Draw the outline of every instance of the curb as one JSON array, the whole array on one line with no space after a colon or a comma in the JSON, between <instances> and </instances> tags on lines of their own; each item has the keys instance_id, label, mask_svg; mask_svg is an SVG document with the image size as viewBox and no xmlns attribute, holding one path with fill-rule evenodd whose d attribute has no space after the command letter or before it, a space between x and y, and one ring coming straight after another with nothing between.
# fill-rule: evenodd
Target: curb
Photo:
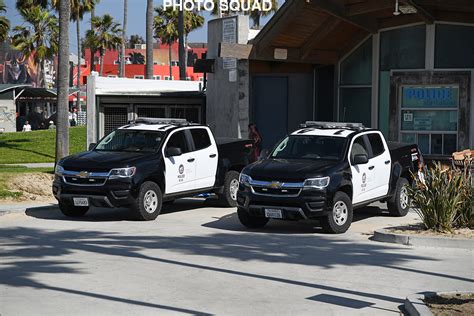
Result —
<instances>
[{"instance_id":1,"label":"curb","mask_svg":"<svg viewBox=\"0 0 474 316\"><path fill-rule=\"evenodd\" d=\"M433 314L427 305L422 301L426 298L438 295L447 295L466 294L473 293L466 291L451 291L449 292L434 292L420 293L407 296L405 300L404 307L407 312L409 316L433 316Z\"/></svg>"},{"instance_id":2,"label":"curb","mask_svg":"<svg viewBox=\"0 0 474 316\"><path fill-rule=\"evenodd\" d=\"M26 213L27 209L40 208L53 208L55 205L52 203L41 203L43 204L39 204L13 205L9 204L11 205L5 204L7 205L1 205L0 203L0 217L6 215L14 213Z\"/></svg>"},{"instance_id":3,"label":"curb","mask_svg":"<svg viewBox=\"0 0 474 316\"><path fill-rule=\"evenodd\" d=\"M471 250L474 245L474 239L459 238L439 237L434 237L420 236L396 233L392 233L385 229L379 229L374 232L372 239L380 242L395 243L399 244L412 246L433 247L443 248L466 249Z\"/></svg>"}]
</instances>

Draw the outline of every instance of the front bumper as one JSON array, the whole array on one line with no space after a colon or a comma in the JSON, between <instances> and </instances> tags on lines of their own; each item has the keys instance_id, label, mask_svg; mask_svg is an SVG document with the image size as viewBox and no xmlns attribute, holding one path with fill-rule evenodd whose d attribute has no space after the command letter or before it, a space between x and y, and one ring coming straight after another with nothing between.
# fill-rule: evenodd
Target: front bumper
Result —
<instances>
[{"instance_id":1,"label":"front bumper","mask_svg":"<svg viewBox=\"0 0 474 316\"><path fill-rule=\"evenodd\" d=\"M238 207L248 212L250 215L258 217L265 217L265 209L280 209L284 220L295 220L315 218L327 215L331 211L332 197L326 189L301 189L295 194L288 195L264 194L259 194L250 186L240 184L237 196Z\"/></svg>"},{"instance_id":2,"label":"front bumper","mask_svg":"<svg viewBox=\"0 0 474 316\"><path fill-rule=\"evenodd\" d=\"M58 201L72 204L73 198L80 197L87 197L90 205L101 207L121 207L133 204L138 194L138 191L131 178L115 179L107 179L103 185L76 185L65 182L63 177L55 176L52 188L53 194Z\"/></svg>"}]
</instances>

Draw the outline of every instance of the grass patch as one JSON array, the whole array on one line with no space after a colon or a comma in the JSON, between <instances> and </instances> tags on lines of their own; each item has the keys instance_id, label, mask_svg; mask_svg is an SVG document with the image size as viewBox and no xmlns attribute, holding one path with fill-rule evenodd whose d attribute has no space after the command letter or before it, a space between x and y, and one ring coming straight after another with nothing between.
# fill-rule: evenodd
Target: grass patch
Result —
<instances>
[{"instance_id":1,"label":"grass patch","mask_svg":"<svg viewBox=\"0 0 474 316\"><path fill-rule=\"evenodd\" d=\"M7 184L8 180L9 180L16 175L24 173L53 173L53 169L49 168L32 168L20 167L0 166L0 200L8 198L17 199L24 195L20 192L13 192L9 191Z\"/></svg>"},{"instance_id":2,"label":"grass patch","mask_svg":"<svg viewBox=\"0 0 474 316\"><path fill-rule=\"evenodd\" d=\"M56 130L38 130L40 131L5 133L0 135L0 164L28 163L47 162L54 162L55 156ZM81 152L86 150L86 127L73 127L69 129L70 133L70 154Z\"/></svg>"}]
</instances>

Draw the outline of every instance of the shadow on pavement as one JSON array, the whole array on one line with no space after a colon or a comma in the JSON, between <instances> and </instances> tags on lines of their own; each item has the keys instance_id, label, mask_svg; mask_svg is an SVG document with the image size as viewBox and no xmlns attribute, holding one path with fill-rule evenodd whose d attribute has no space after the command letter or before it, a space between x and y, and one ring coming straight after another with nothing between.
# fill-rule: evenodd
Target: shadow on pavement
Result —
<instances>
[{"instance_id":1,"label":"shadow on pavement","mask_svg":"<svg viewBox=\"0 0 474 316\"><path fill-rule=\"evenodd\" d=\"M324 234L324 233L317 219L312 220L292 221L271 220L264 228L258 229L250 229L243 226L238 219L236 212L225 215L221 217L213 217L213 221L202 225L203 227L231 231L241 231L243 232L248 231L262 233L296 234L308 234L319 233ZM385 217L389 216L385 209L375 206L367 206L367 207L355 210L353 218L353 223L364 220L368 218L379 217Z\"/></svg>"},{"instance_id":2,"label":"shadow on pavement","mask_svg":"<svg viewBox=\"0 0 474 316\"><path fill-rule=\"evenodd\" d=\"M129 209L125 208L103 208L91 207L85 216L77 218L73 218L63 215L57 206L46 206L44 207L31 207L26 209L26 215L34 218L50 220L71 221L99 222L118 221L137 221ZM160 216L163 216L177 212L191 211L209 207L220 207L218 201L215 199L210 198L206 199L198 198L190 198L186 199L180 199L171 204L167 204L163 206Z\"/></svg>"},{"instance_id":3,"label":"shadow on pavement","mask_svg":"<svg viewBox=\"0 0 474 316\"><path fill-rule=\"evenodd\" d=\"M372 308L373 300L380 300L399 304L403 304L403 298L388 295L383 291L374 292L357 289L327 285L325 281L302 281L292 277L273 276L270 272L256 273L246 268L246 264L253 262L284 263L293 265L295 269L300 266L330 269L337 267L363 269L367 267L387 268L386 273L394 273L402 271L471 283L471 279L462 277L402 267L403 265L437 260L418 255L413 251L400 252L398 247L381 244L355 242L346 236L310 235L256 234L251 232L243 233L219 233L200 235L172 236L142 235L92 230L50 230L28 227L0 227L0 262L0 282L11 287L27 287L35 289L43 289L111 301L195 314L203 312L133 300L72 288L54 287L40 281L38 274L49 273L87 273L77 267L84 263L67 260L63 257L79 252L109 256L115 260L145 261L178 266L199 271L203 270L251 280L255 279L282 284L333 292L332 296L316 296L308 299L330 302L343 306L351 305L355 308ZM218 264L201 264L197 261L188 261L187 256L204 256L212 258L225 258L242 262L242 269L229 268ZM162 249L182 256L183 260L171 259L159 254ZM351 302L344 295L357 296Z\"/></svg>"}]
</instances>

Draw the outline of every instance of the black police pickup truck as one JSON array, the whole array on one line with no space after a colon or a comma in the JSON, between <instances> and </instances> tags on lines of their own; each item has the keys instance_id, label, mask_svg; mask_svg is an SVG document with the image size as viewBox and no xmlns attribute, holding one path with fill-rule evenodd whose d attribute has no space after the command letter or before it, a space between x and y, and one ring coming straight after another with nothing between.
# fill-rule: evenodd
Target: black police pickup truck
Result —
<instances>
[{"instance_id":1,"label":"black police pickup truck","mask_svg":"<svg viewBox=\"0 0 474 316\"><path fill-rule=\"evenodd\" d=\"M416 145L410 145L386 142L380 131L364 128L361 124L349 123L307 122L300 129L287 136L276 146L266 159L254 163L243 169L240 175L238 196L238 217L243 225L250 228L264 227L270 219L296 220L318 218L324 230L331 233L344 233L352 223L353 208L364 206L375 201L387 201L389 212L396 216L406 216L411 203L406 191L412 180L411 173L416 173L422 158Z\"/></svg>"},{"instance_id":2,"label":"black police pickup truck","mask_svg":"<svg viewBox=\"0 0 474 316\"><path fill-rule=\"evenodd\" d=\"M53 194L59 202L60 209L66 216L83 216L91 205L106 207L131 207L139 220L154 220L161 211L162 203L172 201L177 198L191 196L207 192L216 193L225 206L236 206L239 173L249 162L249 152L252 146L250 140L216 140L208 126L193 124L177 119L155 119L143 118L110 133L96 144L92 144L89 151L69 156L59 161L56 167L53 185Z\"/></svg>"}]
</instances>

